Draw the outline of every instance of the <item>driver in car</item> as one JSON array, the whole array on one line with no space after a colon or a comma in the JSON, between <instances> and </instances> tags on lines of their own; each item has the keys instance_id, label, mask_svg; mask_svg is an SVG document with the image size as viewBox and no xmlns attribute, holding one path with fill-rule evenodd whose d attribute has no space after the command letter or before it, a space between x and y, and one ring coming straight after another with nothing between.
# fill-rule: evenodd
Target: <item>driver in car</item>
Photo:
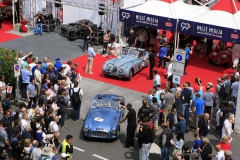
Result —
<instances>
[{"instance_id":1,"label":"driver in car","mask_svg":"<svg viewBox=\"0 0 240 160\"><path fill-rule=\"evenodd\" d=\"M119 108L118 106L119 109L123 107L121 106L125 106L125 105L122 100L122 98L118 98L118 100L117 100L119 103Z\"/></svg>"}]
</instances>

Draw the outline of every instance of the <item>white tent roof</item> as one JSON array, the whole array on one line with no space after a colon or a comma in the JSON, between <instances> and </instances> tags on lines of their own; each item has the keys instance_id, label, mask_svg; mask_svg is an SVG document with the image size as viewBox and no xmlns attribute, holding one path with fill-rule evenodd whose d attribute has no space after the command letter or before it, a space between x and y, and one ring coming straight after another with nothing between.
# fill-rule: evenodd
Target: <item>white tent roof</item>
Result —
<instances>
[{"instance_id":1,"label":"white tent roof","mask_svg":"<svg viewBox=\"0 0 240 160\"><path fill-rule=\"evenodd\" d=\"M172 4L163 1L155 0L151 0L153 1L148 1L138 6L127 8L126 9L134 12L138 12L153 15L163 17L174 19L178 19L182 17L184 17L190 14L193 15L197 16L209 10L207 7L203 6L198 6L185 4L184 2L180 1L173 2Z\"/></svg>"},{"instance_id":2,"label":"white tent roof","mask_svg":"<svg viewBox=\"0 0 240 160\"><path fill-rule=\"evenodd\" d=\"M198 16L194 15L187 15L183 17L180 17L180 19L196 22L206 24L222 27L227 28L236 29L240 29L240 11L236 12L236 9L240 9L238 6L234 7L235 6L234 3L237 5L239 5L237 1L227 0L220 0L219 2L214 5L211 9L202 14Z\"/></svg>"}]
</instances>

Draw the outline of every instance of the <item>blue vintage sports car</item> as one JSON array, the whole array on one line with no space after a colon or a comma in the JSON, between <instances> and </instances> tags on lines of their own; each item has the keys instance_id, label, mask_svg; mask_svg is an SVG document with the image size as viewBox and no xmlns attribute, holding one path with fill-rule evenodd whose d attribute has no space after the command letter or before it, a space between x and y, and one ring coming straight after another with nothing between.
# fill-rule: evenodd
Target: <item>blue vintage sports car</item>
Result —
<instances>
[{"instance_id":1,"label":"blue vintage sports car","mask_svg":"<svg viewBox=\"0 0 240 160\"><path fill-rule=\"evenodd\" d=\"M126 78L129 80L131 80L132 76L137 73L141 70L149 65L149 60L143 61L149 54L146 50L137 48L133 48L131 47L129 48L124 48L122 49L120 55L115 58L108 60L105 62L102 68L102 70L105 76L113 76L121 78Z\"/></svg>"},{"instance_id":2,"label":"blue vintage sports car","mask_svg":"<svg viewBox=\"0 0 240 160\"><path fill-rule=\"evenodd\" d=\"M90 107L87 115L82 129L82 133L84 138L96 138L109 139L113 139L117 140L119 138L120 132L120 126L117 126L117 125L121 118L124 114L124 111L120 106L118 99L121 98L123 103L125 102L124 97L116 95L110 94L100 94L95 96Z\"/></svg>"}]
</instances>

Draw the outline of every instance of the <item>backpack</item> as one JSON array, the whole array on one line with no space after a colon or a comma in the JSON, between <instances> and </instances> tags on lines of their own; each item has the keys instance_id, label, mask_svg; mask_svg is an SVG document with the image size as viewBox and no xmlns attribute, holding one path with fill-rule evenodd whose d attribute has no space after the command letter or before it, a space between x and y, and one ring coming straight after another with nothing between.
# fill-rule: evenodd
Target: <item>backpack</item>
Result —
<instances>
[{"instance_id":1,"label":"backpack","mask_svg":"<svg viewBox=\"0 0 240 160\"><path fill-rule=\"evenodd\" d=\"M29 153L24 152L24 160L33 160L31 158L31 154Z\"/></svg>"},{"instance_id":2,"label":"backpack","mask_svg":"<svg viewBox=\"0 0 240 160\"><path fill-rule=\"evenodd\" d=\"M220 88L218 92L219 97L225 97L227 93L225 91L225 85L224 84L222 85L219 84Z\"/></svg>"},{"instance_id":3,"label":"backpack","mask_svg":"<svg viewBox=\"0 0 240 160\"><path fill-rule=\"evenodd\" d=\"M191 156L189 152L187 152L183 154L182 157L187 156L185 155L189 156L189 160L191 157Z\"/></svg>"},{"instance_id":4,"label":"backpack","mask_svg":"<svg viewBox=\"0 0 240 160\"><path fill-rule=\"evenodd\" d=\"M40 160L51 160L49 156L45 155L42 154L40 158Z\"/></svg>"},{"instance_id":5,"label":"backpack","mask_svg":"<svg viewBox=\"0 0 240 160\"><path fill-rule=\"evenodd\" d=\"M81 89L80 87L79 90L76 92L75 93L73 88L72 91L72 103L75 104L79 104L81 101L79 94L79 93Z\"/></svg>"}]
</instances>

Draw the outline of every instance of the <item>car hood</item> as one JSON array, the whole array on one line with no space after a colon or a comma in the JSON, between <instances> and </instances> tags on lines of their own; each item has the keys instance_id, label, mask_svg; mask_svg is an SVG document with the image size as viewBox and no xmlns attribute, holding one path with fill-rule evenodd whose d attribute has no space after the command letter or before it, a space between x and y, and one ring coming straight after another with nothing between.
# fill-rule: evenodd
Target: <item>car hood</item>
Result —
<instances>
[{"instance_id":1,"label":"car hood","mask_svg":"<svg viewBox=\"0 0 240 160\"><path fill-rule=\"evenodd\" d=\"M112 108L104 107L97 107L89 110L88 116L88 120L87 121L92 129L97 128L99 128L108 129L104 127L113 127L114 124L115 126L118 122L121 114L120 115L120 111L117 110Z\"/></svg>"},{"instance_id":2,"label":"car hood","mask_svg":"<svg viewBox=\"0 0 240 160\"><path fill-rule=\"evenodd\" d=\"M109 60L105 62L105 65L116 65L118 67L124 64L137 60L137 57L129 56L125 55L121 55L117 57Z\"/></svg>"}]
</instances>

